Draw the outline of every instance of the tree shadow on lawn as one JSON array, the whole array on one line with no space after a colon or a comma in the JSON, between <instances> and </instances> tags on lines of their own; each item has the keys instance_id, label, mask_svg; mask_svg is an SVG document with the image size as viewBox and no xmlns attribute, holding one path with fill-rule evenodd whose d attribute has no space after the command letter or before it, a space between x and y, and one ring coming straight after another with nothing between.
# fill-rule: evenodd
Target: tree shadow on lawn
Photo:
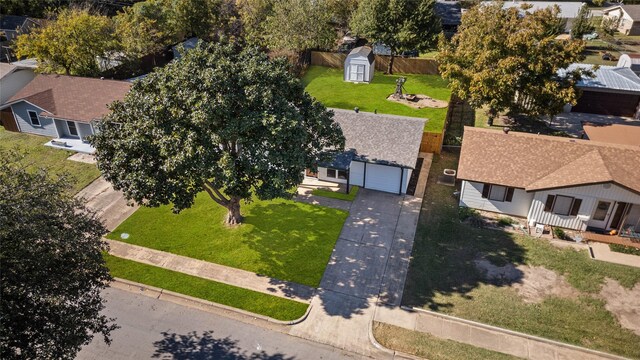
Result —
<instances>
[{"instance_id":1,"label":"tree shadow on lawn","mask_svg":"<svg viewBox=\"0 0 640 360\"><path fill-rule=\"evenodd\" d=\"M281 203L265 202L255 204L245 218L245 223L253 226L252 230L246 233L242 240L245 244L259 256L262 265L258 273L279 279L300 283L314 288L318 286L334 246L347 216L346 211L319 206L300 203Z\"/></svg>"},{"instance_id":2,"label":"tree shadow on lawn","mask_svg":"<svg viewBox=\"0 0 640 360\"><path fill-rule=\"evenodd\" d=\"M522 282L523 273L516 266L525 264L525 249L514 241L514 235L504 231L473 228L467 225L445 220L435 226L431 225L429 230L424 224L419 225L418 236L415 243L403 300L404 304L413 306L426 307L436 311L452 307L452 303L439 301L440 296L458 295L468 299L473 299L469 293L483 284L492 285L500 287L507 286ZM486 275L475 262L485 260L498 267L502 267L511 264L513 267L509 276L494 278Z\"/></svg>"},{"instance_id":3,"label":"tree shadow on lawn","mask_svg":"<svg viewBox=\"0 0 640 360\"><path fill-rule=\"evenodd\" d=\"M281 353L269 354L263 350L257 352L251 353L241 349L238 345L238 341L230 339L229 337L221 338L212 337L213 331L205 331L200 335L195 331L185 334L181 334L162 332L164 338L154 343L156 350L152 357L157 358L183 360L294 360L294 357L288 357Z\"/></svg>"}]
</instances>

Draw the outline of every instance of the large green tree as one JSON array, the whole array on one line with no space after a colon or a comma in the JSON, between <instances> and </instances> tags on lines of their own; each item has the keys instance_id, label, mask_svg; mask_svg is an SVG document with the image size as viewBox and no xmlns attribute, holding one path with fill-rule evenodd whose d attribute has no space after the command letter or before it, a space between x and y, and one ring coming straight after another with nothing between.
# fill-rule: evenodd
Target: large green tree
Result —
<instances>
[{"instance_id":1,"label":"large green tree","mask_svg":"<svg viewBox=\"0 0 640 360\"><path fill-rule=\"evenodd\" d=\"M84 209L80 201L67 192L67 184L64 179L52 180L44 170L27 171L16 153L0 151L0 357L4 359L73 359L82 346L90 342L95 334L101 334L108 344L110 332L116 328L112 321L100 313L105 306L99 292L106 287L111 278L102 257L102 251L106 251L106 243L101 239L106 230L95 216Z\"/></svg>"},{"instance_id":2,"label":"large green tree","mask_svg":"<svg viewBox=\"0 0 640 360\"><path fill-rule=\"evenodd\" d=\"M264 26L264 35L265 45L274 50L286 50L300 52L310 49L329 49L333 47L337 39L337 33L332 21L332 16L326 0L281 0L274 3L271 14L267 16Z\"/></svg>"},{"instance_id":3,"label":"large green tree","mask_svg":"<svg viewBox=\"0 0 640 360\"><path fill-rule=\"evenodd\" d=\"M191 207L196 195L204 189L215 202L228 209L227 224L241 223L240 200L250 201L254 195L263 200L290 196L291 189L301 182L304 170L328 159L327 149L340 150L344 145L344 138L330 111L306 93L300 81L290 73L286 59L270 60L267 55L253 48L243 50L227 44L211 44L206 46L201 43L197 48L186 53L180 62L174 62L135 83L124 101L111 105L112 112L100 124L100 131L90 140L96 148L98 166L104 177L129 198L148 207L171 203L175 212Z\"/></svg>"},{"instance_id":4,"label":"large green tree","mask_svg":"<svg viewBox=\"0 0 640 360\"><path fill-rule=\"evenodd\" d=\"M128 58L137 59L146 55L154 53L161 50L168 45L178 42L180 40L175 30L170 26L169 19L170 15L167 10L170 9L165 0L146 0L124 8L114 18L116 35L122 49Z\"/></svg>"},{"instance_id":5,"label":"large green tree","mask_svg":"<svg viewBox=\"0 0 640 360\"><path fill-rule=\"evenodd\" d=\"M573 21L571 29L571 34L572 38L578 39L582 39L583 35L591 33L596 30L590 14L590 10L585 3L580 9L576 17Z\"/></svg>"},{"instance_id":6,"label":"large green tree","mask_svg":"<svg viewBox=\"0 0 640 360\"><path fill-rule=\"evenodd\" d=\"M350 23L351 28L355 35L366 37L369 41L382 43L389 47L391 52L387 73L392 74L394 57L403 51L410 50L424 51L432 48L436 48L438 35L441 31L440 19L435 12L435 0L368 0L361 1Z\"/></svg>"},{"instance_id":7,"label":"large green tree","mask_svg":"<svg viewBox=\"0 0 640 360\"><path fill-rule=\"evenodd\" d=\"M105 55L116 47L116 43L114 39L112 22L108 17L92 13L87 9L77 9L64 9L59 12L54 20L47 22L44 26L35 28L30 34L25 34L18 36L16 44L16 56L21 57L36 57L39 63L38 71L49 73L61 73L85 76L96 75L100 70L96 59Z\"/></svg>"},{"instance_id":8,"label":"large green tree","mask_svg":"<svg viewBox=\"0 0 640 360\"><path fill-rule=\"evenodd\" d=\"M461 98L466 99L475 107L487 107L490 125L498 113L505 111L534 116L546 115L552 116L562 111L562 107L568 103L575 104L579 94L574 84L587 72L581 69L562 71L581 59L585 43L580 40L558 40L554 33L558 23L558 7L528 12L522 17L518 8L503 9L501 2L489 5L476 6L463 14L462 23L450 42L441 36L439 59L441 75L448 80L452 92Z\"/></svg>"}]
</instances>

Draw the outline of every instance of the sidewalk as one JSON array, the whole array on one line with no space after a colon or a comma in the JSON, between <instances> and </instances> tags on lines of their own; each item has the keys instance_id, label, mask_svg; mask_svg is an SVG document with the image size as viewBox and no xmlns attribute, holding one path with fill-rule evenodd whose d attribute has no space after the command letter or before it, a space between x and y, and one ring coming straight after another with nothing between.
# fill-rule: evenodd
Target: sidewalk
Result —
<instances>
[{"instance_id":1,"label":"sidewalk","mask_svg":"<svg viewBox=\"0 0 640 360\"><path fill-rule=\"evenodd\" d=\"M597 260L640 268L640 256L615 252L611 251L608 244L592 242L588 245L592 249L593 258Z\"/></svg>"},{"instance_id":2,"label":"sidewalk","mask_svg":"<svg viewBox=\"0 0 640 360\"><path fill-rule=\"evenodd\" d=\"M106 239L110 247L109 253L115 256L187 274L271 295L305 303L309 303L316 290L307 286L259 275L251 272L204 261L125 243L118 241Z\"/></svg>"}]
</instances>

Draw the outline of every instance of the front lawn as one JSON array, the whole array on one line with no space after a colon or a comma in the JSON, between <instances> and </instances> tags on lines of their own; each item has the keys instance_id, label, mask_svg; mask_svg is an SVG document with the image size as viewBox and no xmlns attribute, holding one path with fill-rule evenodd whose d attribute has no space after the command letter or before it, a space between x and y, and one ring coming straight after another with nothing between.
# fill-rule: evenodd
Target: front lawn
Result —
<instances>
[{"instance_id":1,"label":"front lawn","mask_svg":"<svg viewBox=\"0 0 640 360\"><path fill-rule=\"evenodd\" d=\"M400 76L408 78L404 86L406 93L424 94L436 99L449 101L451 93L447 87L447 82L438 75L423 75L403 74L385 75L379 72L375 74L372 82L368 84L347 82L343 80L343 70L339 69L317 66L310 66L302 80L308 93L328 107L347 109L359 107L361 111L372 112L376 110L380 113L423 118L429 119L425 126L425 131L442 132L448 108L435 109L431 108L416 109L402 104L389 101L385 99L395 91L396 81Z\"/></svg>"},{"instance_id":2,"label":"front lawn","mask_svg":"<svg viewBox=\"0 0 640 360\"><path fill-rule=\"evenodd\" d=\"M591 260L586 251L556 248L545 240L498 230L476 228L459 220L457 201L453 194L454 188L436 184L437 176L446 168L456 169L458 154L445 151L439 156L434 156L420 219L404 294L403 303L538 336L634 358L640 358L640 336L621 326L614 313L604 308L608 302L615 303L633 302L633 286L640 282L640 269ZM515 279L488 280L476 264L481 258L498 267L511 264L516 268L510 272L516 274ZM619 312L616 316L624 316L625 305L616 305ZM559 289L565 289L560 293L554 293ZM626 294L624 298L615 292Z\"/></svg>"},{"instance_id":3,"label":"front lawn","mask_svg":"<svg viewBox=\"0 0 640 360\"><path fill-rule=\"evenodd\" d=\"M353 201L358 193L359 187L357 186L351 186L350 192L347 194L341 191L335 191L320 189L316 189L312 190L312 195L325 197L348 201Z\"/></svg>"},{"instance_id":4,"label":"front lawn","mask_svg":"<svg viewBox=\"0 0 640 360\"><path fill-rule=\"evenodd\" d=\"M217 303L222 304L284 321L290 321L302 317L309 305L290 300L197 277L105 254L105 259L112 276L137 282Z\"/></svg>"},{"instance_id":5,"label":"front lawn","mask_svg":"<svg viewBox=\"0 0 640 360\"><path fill-rule=\"evenodd\" d=\"M228 227L222 223L227 210L211 200L204 191L197 198L193 207L178 214L173 214L169 206L154 208L143 207L138 210L110 234L107 238L242 269L282 280L290 281L314 287L318 286L331 253L348 213L341 210L285 200L262 201L256 200L249 204L242 204L241 211L246 221L238 227ZM126 240L121 238L122 233L130 234Z\"/></svg>"},{"instance_id":6,"label":"front lawn","mask_svg":"<svg viewBox=\"0 0 640 360\"><path fill-rule=\"evenodd\" d=\"M30 169L49 168L51 174L57 175L66 174L71 176L71 191L75 194L94 180L101 175L95 165L68 160L66 159L75 153L74 152L48 147L43 145L51 139L41 136L7 131L0 125L0 151L5 152L11 150L15 150L24 155L23 161Z\"/></svg>"}]
</instances>

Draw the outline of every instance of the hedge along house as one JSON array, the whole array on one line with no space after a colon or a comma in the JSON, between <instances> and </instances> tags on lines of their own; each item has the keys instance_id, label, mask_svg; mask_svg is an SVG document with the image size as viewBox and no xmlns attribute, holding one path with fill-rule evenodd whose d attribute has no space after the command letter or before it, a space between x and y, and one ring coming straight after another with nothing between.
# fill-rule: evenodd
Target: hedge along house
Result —
<instances>
[{"instance_id":1,"label":"hedge along house","mask_svg":"<svg viewBox=\"0 0 640 360\"><path fill-rule=\"evenodd\" d=\"M1 108L10 108L16 124L18 131L54 138L44 145L92 154L95 150L87 142L87 137L95 133L96 129L96 123L109 112L108 105L116 100L122 100L130 88L131 84L125 81L108 80L58 75L47 75L39 74L30 82L13 96Z\"/></svg>"},{"instance_id":2,"label":"hedge along house","mask_svg":"<svg viewBox=\"0 0 640 360\"><path fill-rule=\"evenodd\" d=\"M619 230L621 234L630 230L640 232L640 146L633 146L576 139L512 132L499 132L494 130L465 127L457 178L462 180L459 205L472 208L526 218L530 224L536 223L577 230L607 231L613 229Z\"/></svg>"},{"instance_id":3,"label":"hedge along house","mask_svg":"<svg viewBox=\"0 0 640 360\"><path fill-rule=\"evenodd\" d=\"M371 48L362 46L353 49L346 57L344 65L344 80L352 82L371 82L373 78L375 70L375 56Z\"/></svg>"},{"instance_id":4,"label":"hedge along house","mask_svg":"<svg viewBox=\"0 0 640 360\"><path fill-rule=\"evenodd\" d=\"M340 126L346 139L345 152L337 155L332 162L318 165L318 172L314 174L307 172L307 176L313 176L321 180L345 184L349 187L355 185L364 188L399 194L406 193L409 180L416 165L425 119L367 113L336 109L332 109L334 113L334 119Z\"/></svg>"}]
</instances>

